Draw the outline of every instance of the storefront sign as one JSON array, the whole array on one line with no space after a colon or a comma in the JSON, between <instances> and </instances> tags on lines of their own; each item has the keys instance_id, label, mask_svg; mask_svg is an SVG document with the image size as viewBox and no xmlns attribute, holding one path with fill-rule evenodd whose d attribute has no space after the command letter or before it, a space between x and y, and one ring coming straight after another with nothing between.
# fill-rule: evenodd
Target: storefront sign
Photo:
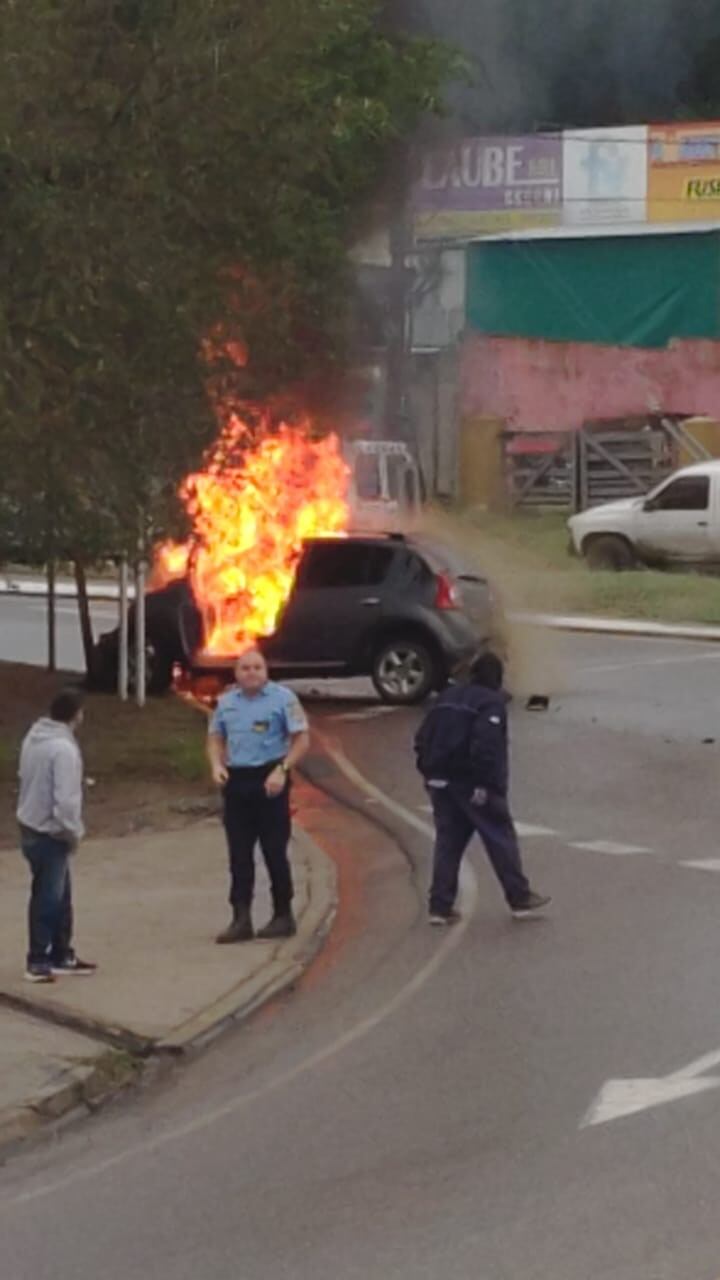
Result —
<instances>
[{"instance_id":1,"label":"storefront sign","mask_svg":"<svg viewBox=\"0 0 720 1280\"><path fill-rule=\"evenodd\" d=\"M559 225L562 191L562 143L559 135L532 135L521 137L467 139L453 146L426 153L420 178L413 190L411 203L417 239L466 238L525 227Z\"/></svg>"}]
</instances>

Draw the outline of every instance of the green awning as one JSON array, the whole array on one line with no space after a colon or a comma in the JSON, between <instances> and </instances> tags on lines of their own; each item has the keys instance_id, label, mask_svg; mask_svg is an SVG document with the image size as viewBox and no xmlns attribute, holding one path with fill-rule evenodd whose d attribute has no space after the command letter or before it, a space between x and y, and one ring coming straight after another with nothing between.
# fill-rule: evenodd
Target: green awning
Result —
<instances>
[{"instance_id":1,"label":"green awning","mask_svg":"<svg viewBox=\"0 0 720 1280\"><path fill-rule=\"evenodd\" d=\"M663 347L676 338L720 339L720 231L704 233L481 242L468 247L467 324L471 331L488 335L641 347Z\"/></svg>"}]
</instances>

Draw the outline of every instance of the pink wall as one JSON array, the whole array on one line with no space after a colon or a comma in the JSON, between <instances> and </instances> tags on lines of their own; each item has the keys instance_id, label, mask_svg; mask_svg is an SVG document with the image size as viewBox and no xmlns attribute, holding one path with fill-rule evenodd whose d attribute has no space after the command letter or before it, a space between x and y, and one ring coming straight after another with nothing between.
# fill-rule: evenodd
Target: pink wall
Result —
<instances>
[{"instance_id":1,"label":"pink wall","mask_svg":"<svg viewBox=\"0 0 720 1280\"><path fill-rule=\"evenodd\" d=\"M463 416L486 415L505 419L510 427L526 430L571 429L590 419L611 419L653 411L720 418L720 343L703 340L680 341L663 350L608 347L589 344L566 344L514 338L492 338L475 335L466 338L461 355L461 405Z\"/></svg>"}]
</instances>

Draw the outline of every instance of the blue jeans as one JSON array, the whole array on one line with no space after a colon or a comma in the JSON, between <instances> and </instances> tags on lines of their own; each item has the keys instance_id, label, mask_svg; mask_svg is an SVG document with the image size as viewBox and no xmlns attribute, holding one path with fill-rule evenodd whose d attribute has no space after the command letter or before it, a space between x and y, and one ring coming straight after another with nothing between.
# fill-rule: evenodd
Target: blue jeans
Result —
<instances>
[{"instance_id":1,"label":"blue jeans","mask_svg":"<svg viewBox=\"0 0 720 1280\"><path fill-rule=\"evenodd\" d=\"M459 871L463 855L473 835L479 834L510 908L520 906L527 898L530 887L523 870L517 838L507 801L499 796L489 795L484 805L472 804L473 787L469 785L451 783L443 789L428 788L433 806L436 833L433 878L430 896L430 912L446 915L452 910L458 893Z\"/></svg>"},{"instance_id":2,"label":"blue jeans","mask_svg":"<svg viewBox=\"0 0 720 1280\"><path fill-rule=\"evenodd\" d=\"M68 842L47 834L21 827L21 850L31 868L32 882L28 916L29 936L28 965L58 964L73 956L72 943L73 922L72 891L69 863L72 848Z\"/></svg>"}]
</instances>

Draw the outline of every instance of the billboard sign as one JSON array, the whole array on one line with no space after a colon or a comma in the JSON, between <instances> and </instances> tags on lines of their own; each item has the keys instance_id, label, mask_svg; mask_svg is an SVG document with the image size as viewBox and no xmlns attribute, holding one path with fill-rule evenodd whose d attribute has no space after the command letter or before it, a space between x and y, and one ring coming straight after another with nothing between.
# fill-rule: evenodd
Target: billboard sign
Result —
<instances>
[{"instance_id":1,"label":"billboard sign","mask_svg":"<svg viewBox=\"0 0 720 1280\"><path fill-rule=\"evenodd\" d=\"M645 222L647 214L648 168L648 126L623 127L566 132L563 136L563 224L568 225L600 225Z\"/></svg>"},{"instance_id":2,"label":"billboard sign","mask_svg":"<svg viewBox=\"0 0 720 1280\"><path fill-rule=\"evenodd\" d=\"M720 220L720 123L703 122L655 126L650 126L648 197L648 219L653 222L709 221Z\"/></svg>"},{"instance_id":3,"label":"billboard sign","mask_svg":"<svg viewBox=\"0 0 720 1280\"><path fill-rule=\"evenodd\" d=\"M461 239L527 227L560 225L562 203L562 141L560 135L530 135L522 137L474 138L426 153L423 158L421 174L412 191L411 207L417 240Z\"/></svg>"}]
</instances>

